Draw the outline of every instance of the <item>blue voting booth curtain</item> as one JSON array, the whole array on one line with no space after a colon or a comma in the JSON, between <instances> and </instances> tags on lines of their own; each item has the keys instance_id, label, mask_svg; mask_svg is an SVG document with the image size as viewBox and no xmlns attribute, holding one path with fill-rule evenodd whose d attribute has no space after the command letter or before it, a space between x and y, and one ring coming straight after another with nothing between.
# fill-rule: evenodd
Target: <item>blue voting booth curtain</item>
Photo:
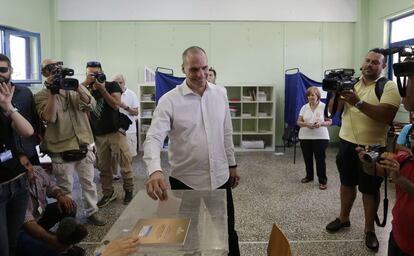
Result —
<instances>
[{"instance_id":1,"label":"blue voting booth curtain","mask_svg":"<svg viewBox=\"0 0 414 256\"><path fill-rule=\"evenodd\" d=\"M158 104L158 102L162 95L173 89L178 85L179 85L183 82L185 78L181 77L176 77L172 75L163 73L157 71L156 73L155 71L155 83L156 87L155 90L155 94L156 104Z\"/></svg>"},{"instance_id":2,"label":"blue voting booth curtain","mask_svg":"<svg viewBox=\"0 0 414 256\"><path fill-rule=\"evenodd\" d=\"M322 87L322 83L314 81L306 76L300 72L293 74L285 74L285 110L284 114L285 122L291 127L297 127L297 121L301 107L307 103L306 95L306 91L310 86ZM335 125L340 126L341 122L338 112L333 119L331 124ZM326 103L326 99L322 97L321 101Z\"/></svg>"}]
</instances>

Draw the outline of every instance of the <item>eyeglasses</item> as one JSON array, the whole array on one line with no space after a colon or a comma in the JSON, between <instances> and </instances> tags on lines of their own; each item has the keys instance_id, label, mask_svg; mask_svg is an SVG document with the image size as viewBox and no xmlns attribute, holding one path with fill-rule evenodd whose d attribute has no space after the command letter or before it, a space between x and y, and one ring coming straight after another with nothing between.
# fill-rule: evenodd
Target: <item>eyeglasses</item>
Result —
<instances>
[{"instance_id":1,"label":"eyeglasses","mask_svg":"<svg viewBox=\"0 0 414 256\"><path fill-rule=\"evenodd\" d=\"M86 65L87 68L90 67L94 68L95 67L101 68L101 63L97 61L88 61Z\"/></svg>"},{"instance_id":2,"label":"eyeglasses","mask_svg":"<svg viewBox=\"0 0 414 256\"><path fill-rule=\"evenodd\" d=\"M7 73L9 71L9 67L0 67L0 73Z\"/></svg>"}]
</instances>

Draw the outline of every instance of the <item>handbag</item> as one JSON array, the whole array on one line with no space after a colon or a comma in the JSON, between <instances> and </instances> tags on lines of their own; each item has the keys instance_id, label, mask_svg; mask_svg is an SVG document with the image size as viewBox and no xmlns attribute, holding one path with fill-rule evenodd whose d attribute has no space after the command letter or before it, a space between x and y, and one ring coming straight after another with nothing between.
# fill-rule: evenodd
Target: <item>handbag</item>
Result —
<instances>
[{"instance_id":1,"label":"handbag","mask_svg":"<svg viewBox=\"0 0 414 256\"><path fill-rule=\"evenodd\" d=\"M66 161L79 161L85 158L88 152L88 150L87 145L81 145L80 144L79 149L74 150L70 150L62 152L61 155L62 159Z\"/></svg>"}]
</instances>

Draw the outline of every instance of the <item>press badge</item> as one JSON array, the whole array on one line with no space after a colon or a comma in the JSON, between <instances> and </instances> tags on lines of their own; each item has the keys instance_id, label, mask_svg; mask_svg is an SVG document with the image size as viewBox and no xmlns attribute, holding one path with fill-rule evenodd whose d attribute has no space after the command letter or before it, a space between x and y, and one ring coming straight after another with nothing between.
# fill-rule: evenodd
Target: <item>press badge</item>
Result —
<instances>
[{"instance_id":1,"label":"press badge","mask_svg":"<svg viewBox=\"0 0 414 256\"><path fill-rule=\"evenodd\" d=\"M7 150L7 151L0 153L0 162L3 163L7 161L12 159L13 157L11 150Z\"/></svg>"}]
</instances>

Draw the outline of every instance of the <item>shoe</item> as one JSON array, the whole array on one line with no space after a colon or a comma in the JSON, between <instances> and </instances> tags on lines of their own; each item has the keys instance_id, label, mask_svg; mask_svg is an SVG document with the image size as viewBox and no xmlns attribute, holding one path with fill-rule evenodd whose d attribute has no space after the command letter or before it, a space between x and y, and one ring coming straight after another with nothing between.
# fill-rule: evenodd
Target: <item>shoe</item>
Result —
<instances>
[{"instance_id":1,"label":"shoe","mask_svg":"<svg viewBox=\"0 0 414 256\"><path fill-rule=\"evenodd\" d=\"M365 243L368 248L376 252L378 251L379 247L379 243L376 236L375 232L369 231L365 233Z\"/></svg>"},{"instance_id":2,"label":"shoe","mask_svg":"<svg viewBox=\"0 0 414 256\"><path fill-rule=\"evenodd\" d=\"M314 180L306 177L302 179L301 178L301 183L308 183Z\"/></svg>"},{"instance_id":3,"label":"shoe","mask_svg":"<svg viewBox=\"0 0 414 256\"><path fill-rule=\"evenodd\" d=\"M120 178L120 175L113 175L113 180L116 181L120 180L121 176Z\"/></svg>"},{"instance_id":4,"label":"shoe","mask_svg":"<svg viewBox=\"0 0 414 256\"><path fill-rule=\"evenodd\" d=\"M124 205L127 205L132 201L133 197L133 192L131 191L125 191L125 196L123 201Z\"/></svg>"},{"instance_id":5,"label":"shoe","mask_svg":"<svg viewBox=\"0 0 414 256\"><path fill-rule=\"evenodd\" d=\"M327 185L325 184L320 184L319 187L320 190L326 190L327 189Z\"/></svg>"},{"instance_id":6,"label":"shoe","mask_svg":"<svg viewBox=\"0 0 414 256\"><path fill-rule=\"evenodd\" d=\"M97 203L97 206L100 208L107 206L109 203L117 199L117 194L115 190L113 190L112 194L109 196L103 196L101 200Z\"/></svg>"},{"instance_id":7,"label":"shoe","mask_svg":"<svg viewBox=\"0 0 414 256\"><path fill-rule=\"evenodd\" d=\"M102 219L103 218L99 216L97 212L95 212L95 213L91 215L88 217L87 218L88 223L89 223L96 226L102 226L106 225L106 222Z\"/></svg>"},{"instance_id":8,"label":"shoe","mask_svg":"<svg viewBox=\"0 0 414 256\"><path fill-rule=\"evenodd\" d=\"M330 232L334 232L338 231L343 228L348 227L350 227L350 221L346 221L341 223L340 219L338 218L335 219L335 220L331 222L326 226L326 230Z\"/></svg>"}]
</instances>

